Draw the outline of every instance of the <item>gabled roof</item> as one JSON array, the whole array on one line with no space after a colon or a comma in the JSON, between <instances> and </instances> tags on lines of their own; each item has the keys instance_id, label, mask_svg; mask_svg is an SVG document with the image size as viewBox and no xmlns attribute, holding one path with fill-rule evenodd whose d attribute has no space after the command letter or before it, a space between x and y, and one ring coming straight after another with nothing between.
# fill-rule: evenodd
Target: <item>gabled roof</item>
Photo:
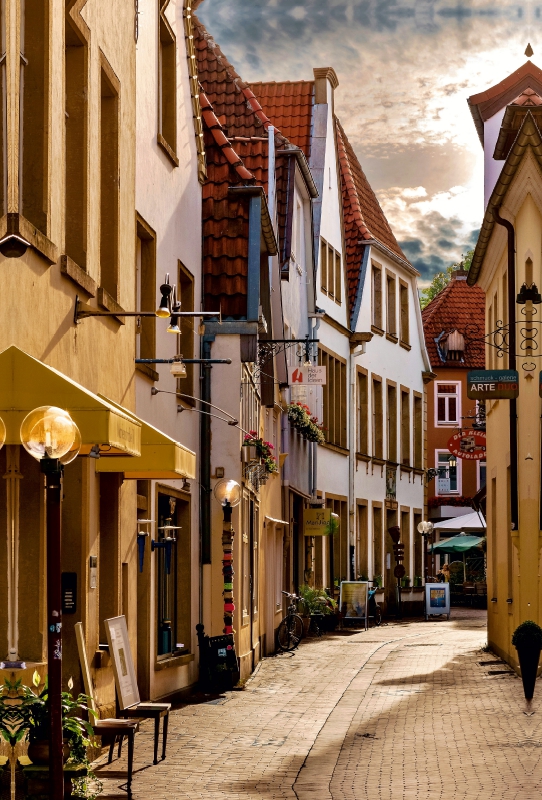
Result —
<instances>
[{"instance_id":1,"label":"gabled roof","mask_svg":"<svg viewBox=\"0 0 542 800\"><path fill-rule=\"evenodd\" d=\"M526 88L532 89L541 95L542 91L542 70L529 60L526 63L499 83L483 92L473 95L467 99L482 146L484 145L484 123L500 110L520 96Z\"/></svg>"},{"instance_id":2,"label":"gabled roof","mask_svg":"<svg viewBox=\"0 0 542 800\"><path fill-rule=\"evenodd\" d=\"M362 256L365 242L375 240L402 260L410 269L414 271L400 247L376 197L364 173L357 157L338 118L335 117L343 203L343 215L346 253L345 253L350 313L352 315L356 302L360 285Z\"/></svg>"},{"instance_id":3,"label":"gabled roof","mask_svg":"<svg viewBox=\"0 0 542 800\"><path fill-rule=\"evenodd\" d=\"M499 177L488 202L469 272L468 281L471 286L476 283L495 225L493 214L493 209L499 209L504 200L510 185L528 149L531 149L542 172L542 135L530 110L526 115L513 145L505 161Z\"/></svg>"},{"instance_id":4,"label":"gabled roof","mask_svg":"<svg viewBox=\"0 0 542 800\"><path fill-rule=\"evenodd\" d=\"M312 116L314 101L314 81L299 81L293 82L287 81L285 82L267 82L251 83L251 88L261 104L275 124L289 141L302 149L308 159L310 155Z\"/></svg>"},{"instance_id":5,"label":"gabled roof","mask_svg":"<svg viewBox=\"0 0 542 800\"><path fill-rule=\"evenodd\" d=\"M483 343L474 342L469 345L469 340L482 339L485 333L485 292L479 287L472 287L467 284L465 272L459 270L454 273L449 283L426 307L422 312L422 318L428 355L433 368L448 368L483 369L485 365L484 348ZM454 361L446 362L440 357L436 340L441 340L454 330L458 330L465 337L467 345L463 362Z\"/></svg>"}]
</instances>

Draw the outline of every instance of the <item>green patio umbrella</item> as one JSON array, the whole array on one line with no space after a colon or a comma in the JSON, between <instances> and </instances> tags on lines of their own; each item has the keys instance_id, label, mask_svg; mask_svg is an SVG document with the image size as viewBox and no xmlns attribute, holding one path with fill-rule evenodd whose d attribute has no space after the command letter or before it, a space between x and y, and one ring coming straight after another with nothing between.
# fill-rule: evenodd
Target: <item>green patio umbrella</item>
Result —
<instances>
[{"instance_id":1,"label":"green patio umbrella","mask_svg":"<svg viewBox=\"0 0 542 800\"><path fill-rule=\"evenodd\" d=\"M439 542L430 547L430 552L440 554L452 554L463 553L464 582L466 579L466 565L465 552L483 542L483 537L463 534L458 535Z\"/></svg>"}]
</instances>

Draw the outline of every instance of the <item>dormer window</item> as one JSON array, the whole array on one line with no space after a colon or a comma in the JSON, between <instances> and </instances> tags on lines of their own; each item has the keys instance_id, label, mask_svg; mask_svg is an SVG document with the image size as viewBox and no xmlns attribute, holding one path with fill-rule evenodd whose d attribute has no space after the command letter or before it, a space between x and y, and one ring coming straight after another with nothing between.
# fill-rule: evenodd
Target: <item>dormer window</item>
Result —
<instances>
[{"instance_id":1,"label":"dormer window","mask_svg":"<svg viewBox=\"0 0 542 800\"><path fill-rule=\"evenodd\" d=\"M464 360L465 344L464 336L458 331L454 330L441 340L440 344L444 357L447 362L460 362Z\"/></svg>"}]
</instances>

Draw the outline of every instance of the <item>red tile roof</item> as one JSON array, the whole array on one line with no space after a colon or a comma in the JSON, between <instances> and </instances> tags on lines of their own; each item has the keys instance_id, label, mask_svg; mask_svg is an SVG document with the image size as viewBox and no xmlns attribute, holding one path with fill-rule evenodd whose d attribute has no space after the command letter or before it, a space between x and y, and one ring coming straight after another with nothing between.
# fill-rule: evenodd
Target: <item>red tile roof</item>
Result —
<instances>
[{"instance_id":1,"label":"red tile roof","mask_svg":"<svg viewBox=\"0 0 542 800\"><path fill-rule=\"evenodd\" d=\"M353 310L358 291L364 241L374 239L378 241L406 262L409 263L401 249L381 208L377 198L366 177L342 126L336 117L337 140L343 202L343 213L346 249L346 263L350 312Z\"/></svg>"},{"instance_id":2,"label":"red tile roof","mask_svg":"<svg viewBox=\"0 0 542 800\"><path fill-rule=\"evenodd\" d=\"M452 275L452 280L423 310L422 317L428 354L433 368L449 368L483 369L485 365L485 350L483 339L485 332L485 291L477 286L472 287L467 284L465 272ZM450 333L455 330L462 333L466 341L465 357L463 362L452 361L447 363L440 358L435 340L443 333ZM473 338L479 341L472 342Z\"/></svg>"},{"instance_id":3,"label":"red tile roof","mask_svg":"<svg viewBox=\"0 0 542 800\"><path fill-rule=\"evenodd\" d=\"M267 113L281 132L289 141L302 149L308 159L310 155L312 116L314 100L314 81L299 81L293 82L281 82L251 83L251 88Z\"/></svg>"}]
</instances>

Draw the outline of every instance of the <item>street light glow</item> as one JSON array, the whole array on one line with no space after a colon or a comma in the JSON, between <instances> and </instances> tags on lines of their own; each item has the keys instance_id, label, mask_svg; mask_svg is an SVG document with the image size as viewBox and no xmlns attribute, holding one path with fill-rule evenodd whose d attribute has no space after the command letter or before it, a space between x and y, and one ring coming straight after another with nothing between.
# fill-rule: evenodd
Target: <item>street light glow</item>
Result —
<instances>
[{"instance_id":1,"label":"street light glow","mask_svg":"<svg viewBox=\"0 0 542 800\"><path fill-rule=\"evenodd\" d=\"M42 406L30 412L22 422L20 431L21 441L28 453L38 460L46 457L54 459L59 459L71 452L74 444L78 439L80 448L81 438L78 428L66 411L55 406ZM73 459L77 455L78 450L73 456Z\"/></svg>"}]
</instances>

